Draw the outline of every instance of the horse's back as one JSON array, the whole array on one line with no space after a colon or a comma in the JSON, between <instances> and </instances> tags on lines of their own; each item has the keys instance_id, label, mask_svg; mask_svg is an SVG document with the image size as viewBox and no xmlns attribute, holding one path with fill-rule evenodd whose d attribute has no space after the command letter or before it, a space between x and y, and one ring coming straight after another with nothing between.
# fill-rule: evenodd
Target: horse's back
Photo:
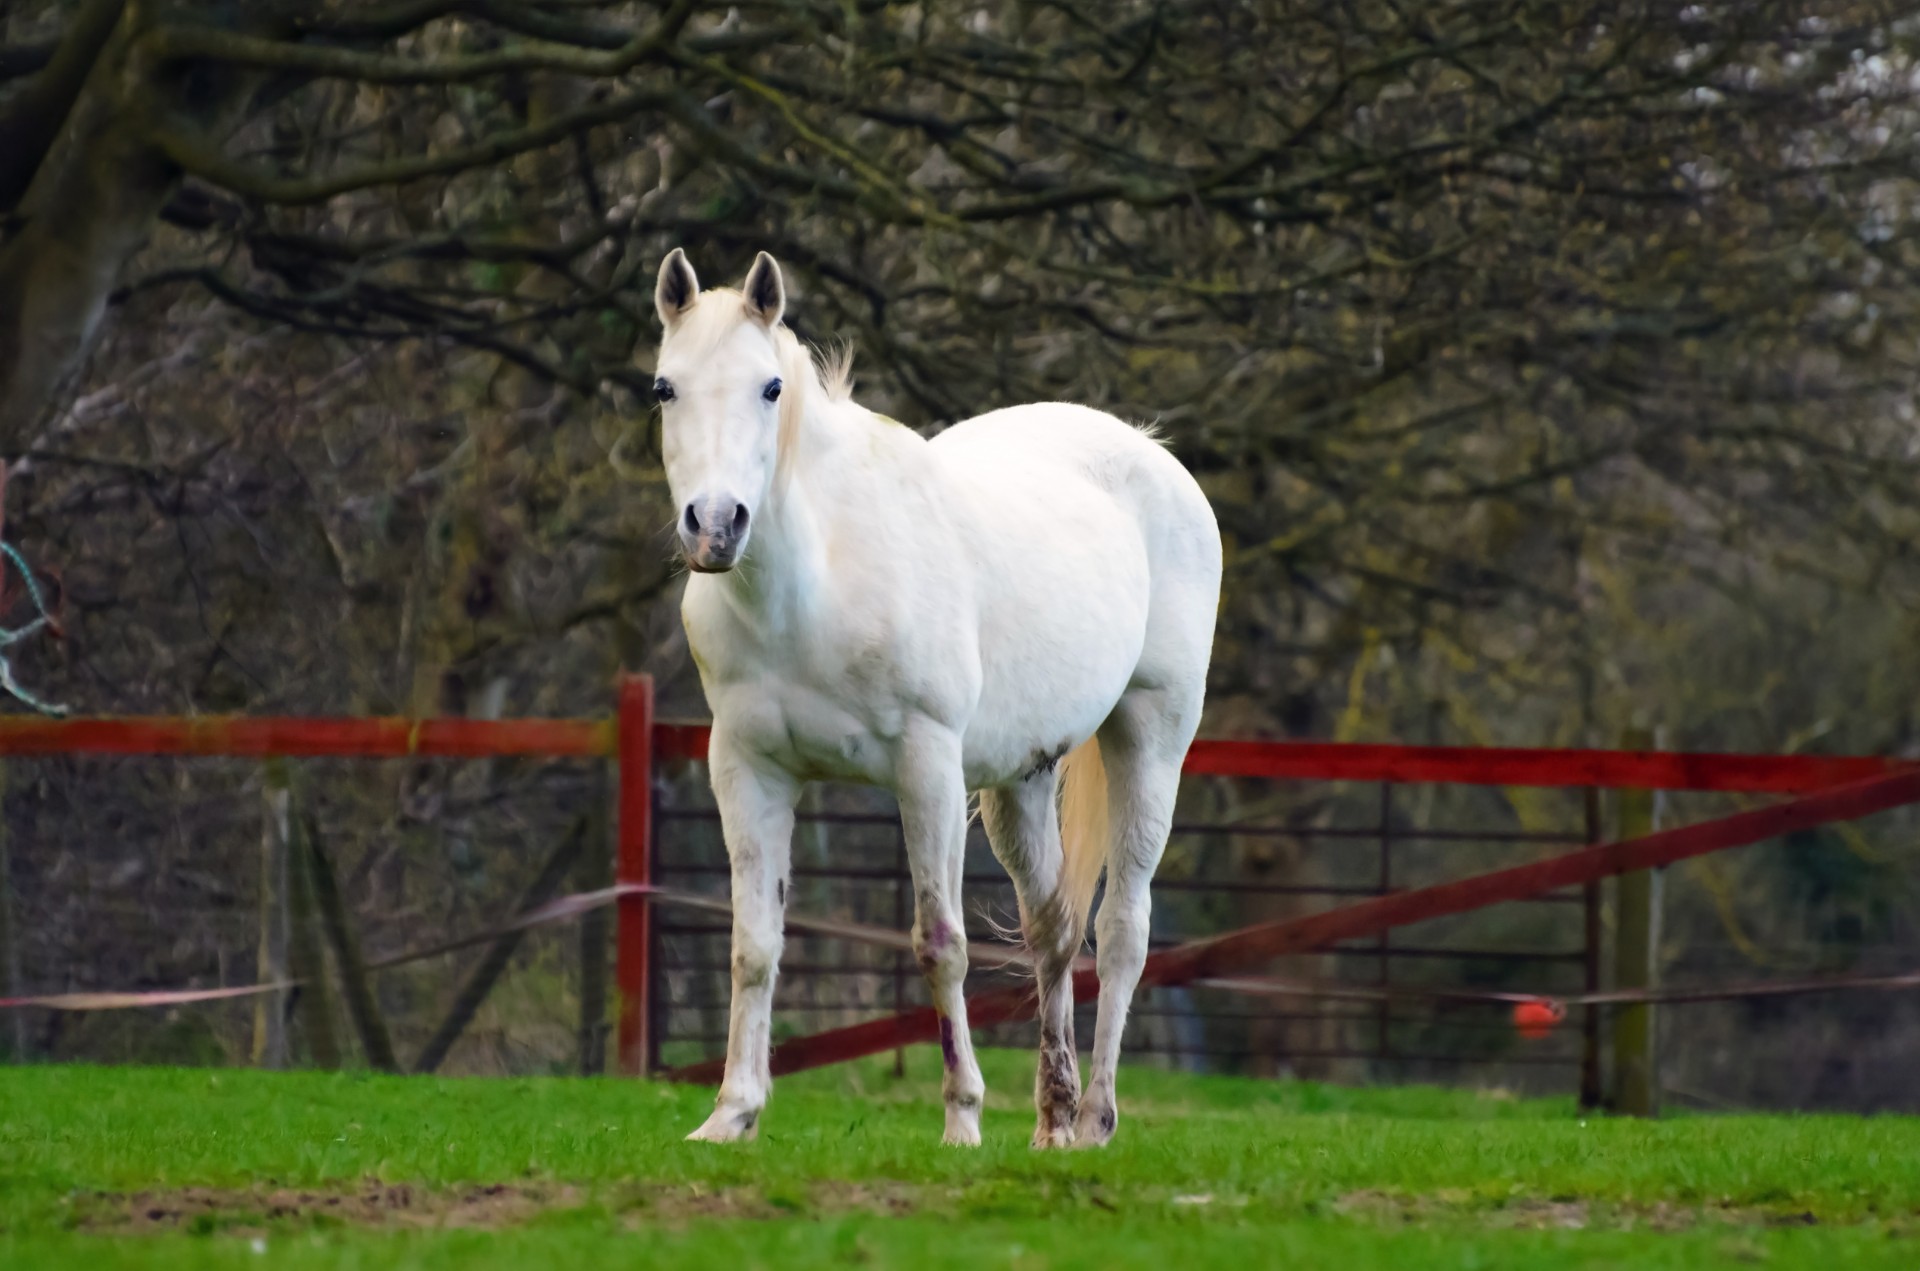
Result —
<instances>
[{"instance_id":1,"label":"horse's back","mask_svg":"<svg viewBox=\"0 0 1920 1271\"><path fill-rule=\"evenodd\" d=\"M1022 496L1038 494L1056 502L1075 485L1103 494L1137 529L1152 572L1177 574L1212 591L1209 609L1218 593L1220 545L1216 520L1198 483L1170 452L1148 433L1104 412L1070 403L1045 403L997 410L954 425L933 440L935 452L991 505L1010 504ZM1044 502L1029 511L1053 521ZM1058 531L1071 534L1077 527L1062 523Z\"/></svg>"},{"instance_id":2,"label":"horse's back","mask_svg":"<svg viewBox=\"0 0 1920 1271\"><path fill-rule=\"evenodd\" d=\"M1077 481L1096 487L1138 512L1166 513L1177 528L1205 536L1217 546L1217 529L1208 503L1191 475L1152 435L1110 414L1072 403L1042 403L1001 409L957 423L933 439L934 450L953 468L987 474L992 484Z\"/></svg>"}]
</instances>

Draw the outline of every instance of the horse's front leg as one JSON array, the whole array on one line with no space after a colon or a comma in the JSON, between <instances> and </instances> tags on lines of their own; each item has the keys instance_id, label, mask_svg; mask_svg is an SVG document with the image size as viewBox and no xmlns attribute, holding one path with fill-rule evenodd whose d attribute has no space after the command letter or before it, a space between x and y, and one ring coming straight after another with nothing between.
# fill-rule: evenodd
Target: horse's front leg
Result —
<instances>
[{"instance_id":1,"label":"horse's front leg","mask_svg":"<svg viewBox=\"0 0 1920 1271\"><path fill-rule=\"evenodd\" d=\"M960 740L952 731L931 726L910 730L902 745L897 785L915 897L914 948L940 1019L940 1039L944 1064L945 1144L979 1146L984 1083L976 1062L967 1020L963 986L969 958L960 899L967 817Z\"/></svg>"},{"instance_id":2,"label":"horse's front leg","mask_svg":"<svg viewBox=\"0 0 1920 1271\"><path fill-rule=\"evenodd\" d=\"M789 777L735 752L716 734L710 753L710 771L731 866L733 922L731 966L732 997L724 1075L715 1110L688 1139L721 1143L752 1138L770 1093L769 1055L772 1001L783 940L784 907L798 784Z\"/></svg>"}]
</instances>

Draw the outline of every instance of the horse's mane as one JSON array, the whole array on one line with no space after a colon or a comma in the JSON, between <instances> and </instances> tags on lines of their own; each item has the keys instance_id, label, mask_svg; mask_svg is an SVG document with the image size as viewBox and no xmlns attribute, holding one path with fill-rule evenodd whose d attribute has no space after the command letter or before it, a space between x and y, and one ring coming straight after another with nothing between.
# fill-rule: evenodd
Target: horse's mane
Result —
<instances>
[{"instance_id":1,"label":"horse's mane","mask_svg":"<svg viewBox=\"0 0 1920 1271\"><path fill-rule=\"evenodd\" d=\"M825 350L809 348L785 324L775 326L772 333L782 370L783 382L800 390L783 392L780 402L778 451L775 480L776 488L784 486L791 477L800 449L801 431L808 394L818 392L827 402L845 402L851 399L851 346L830 346Z\"/></svg>"},{"instance_id":2,"label":"horse's mane","mask_svg":"<svg viewBox=\"0 0 1920 1271\"><path fill-rule=\"evenodd\" d=\"M812 350L812 358L819 384L827 399L833 401L851 401L853 380L852 376L853 344L848 340Z\"/></svg>"}]
</instances>

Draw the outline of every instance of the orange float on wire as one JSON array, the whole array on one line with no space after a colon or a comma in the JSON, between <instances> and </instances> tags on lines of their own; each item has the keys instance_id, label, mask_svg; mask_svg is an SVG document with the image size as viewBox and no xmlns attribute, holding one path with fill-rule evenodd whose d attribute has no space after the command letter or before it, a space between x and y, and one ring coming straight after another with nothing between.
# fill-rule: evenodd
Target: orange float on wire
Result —
<instances>
[{"instance_id":1,"label":"orange float on wire","mask_svg":"<svg viewBox=\"0 0 1920 1271\"><path fill-rule=\"evenodd\" d=\"M1547 1037L1566 1018L1566 1007L1561 1003L1551 999L1540 998L1516 1003L1512 1013L1516 1030L1522 1037L1535 1040Z\"/></svg>"}]
</instances>

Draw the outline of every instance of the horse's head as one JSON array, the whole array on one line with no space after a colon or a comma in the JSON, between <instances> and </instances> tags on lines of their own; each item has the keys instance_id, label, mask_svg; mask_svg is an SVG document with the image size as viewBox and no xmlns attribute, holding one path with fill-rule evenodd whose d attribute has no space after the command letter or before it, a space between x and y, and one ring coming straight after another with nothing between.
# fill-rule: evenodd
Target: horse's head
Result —
<instances>
[{"instance_id":1,"label":"horse's head","mask_svg":"<svg viewBox=\"0 0 1920 1271\"><path fill-rule=\"evenodd\" d=\"M656 363L655 389L662 408L663 450L667 477L676 508L678 536L690 568L700 572L725 572L739 562L755 521L772 491L779 457L783 350L778 328L785 301L780 269L771 256L760 252L739 293L721 288L702 294L693 269L677 247L660 267L655 300L665 331Z\"/></svg>"}]
</instances>

